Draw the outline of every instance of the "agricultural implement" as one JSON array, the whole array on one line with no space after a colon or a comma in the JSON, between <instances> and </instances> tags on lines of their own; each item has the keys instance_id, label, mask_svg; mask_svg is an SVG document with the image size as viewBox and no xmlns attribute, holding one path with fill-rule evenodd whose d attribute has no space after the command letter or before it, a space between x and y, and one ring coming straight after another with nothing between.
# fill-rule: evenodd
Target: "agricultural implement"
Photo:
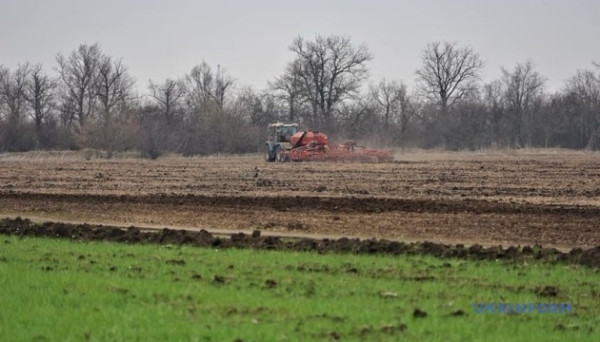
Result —
<instances>
[{"instance_id":1,"label":"agricultural implement","mask_svg":"<svg viewBox=\"0 0 600 342\"><path fill-rule=\"evenodd\" d=\"M328 138L326 134L316 131L298 131L298 124L291 124L275 123L269 125L269 132L265 157L266 162L313 161L326 161L343 162L347 161L362 162L372 162L376 163L393 161L393 155L388 151L366 148L358 145L352 141L346 141L339 145L329 145Z\"/></svg>"}]
</instances>

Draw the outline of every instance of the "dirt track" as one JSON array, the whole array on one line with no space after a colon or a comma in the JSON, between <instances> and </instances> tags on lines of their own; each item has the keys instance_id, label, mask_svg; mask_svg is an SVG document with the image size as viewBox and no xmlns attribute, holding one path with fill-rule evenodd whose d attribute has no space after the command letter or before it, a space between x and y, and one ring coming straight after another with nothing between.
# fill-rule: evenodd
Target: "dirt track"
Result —
<instances>
[{"instance_id":1,"label":"dirt track","mask_svg":"<svg viewBox=\"0 0 600 342\"><path fill-rule=\"evenodd\" d=\"M0 161L0 215L44 216L51 219L111 223L170 225L204 228L282 231L309 234L415 240L473 244L539 244L564 248L600 246L600 155L579 153L547 153L534 155L504 154L483 155L467 154L415 155L398 156L396 162L385 164L336 164L314 163L266 164L258 157L183 159L167 159L156 162L132 160L110 161Z\"/></svg>"}]
</instances>

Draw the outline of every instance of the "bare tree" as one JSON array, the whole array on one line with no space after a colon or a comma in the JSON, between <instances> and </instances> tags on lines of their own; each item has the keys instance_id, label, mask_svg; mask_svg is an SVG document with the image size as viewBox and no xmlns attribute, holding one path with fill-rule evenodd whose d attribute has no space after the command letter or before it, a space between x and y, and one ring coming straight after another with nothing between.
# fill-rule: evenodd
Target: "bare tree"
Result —
<instances>
[{"instance_id":1,"label":"bare tree","mask_svg":"<svg viewBox=\"0 0 600 342\"><path fill-rule=\"evenodd\" d=\"M306 99L303 95L302 81L301 79L299 67L299 59L286 66L286 70L283 75L277 78L273 82L269 82L269 89L274 92L276 98L285 102L288 110L287 119L289 122L293 122L297 120L301 110L301 108Z\"/></svg>"},{"instance_id":2,"label":"bare tree","mask_svg":"<svg viewBox=\"0 0 600 342\"><path fill-rule=\"evenodd\" d=\"M200 110L208 105L209 102L214 99L214 79L212 71L209 65L204 61L192 69L189 75L186 75L185 80L189 105Z\"/></svg>"},{"instance_id":3,"label":"bare tree","mask_svg":"<svg viewBox=\"0 0 600 342\"><path fill-rule=\"evenodd\" d=\"M155 105L146 104L138 108L138 130L137 134L138 147L144 156L155 160L169 149L170 137L170 132L165 126L165 119L163 114L161 113L162 109Z\"/></svg>"},{"instance_id":4,"label":"bare tree","mask_svg":"<svg viewBox=\"0 0 600 342\"><path fill-rule=\"evenodd\" d=\"M400 81L387 81L383 78L377 86L372 86L370 90L371 99L372 99L378 112L383 119L383 134L387 136L387 140L391 139L391 141L402 143L406 135L411 118L414 113L411 107L406 85ZM388 137L392 133L391 129L392 124L398 127L397 137Z\"/></svg>"},{"instance_id":5,"label":"bare tree","mask_svg":"<svg viewBox=\"0 0 600 342\"><path fill-rule=\"evenodd\" d=\"M368 101L370 98L366 97L366 98L353 101L342 102L339 106L338 110L340 114L341 123L340 132L345 139L360 140L365 138L369 139L371 143L375 143L372 138L382 138L380 119L372 102Z\"/></svg>"},{"instance_id":6,"label":"bare tree","mask_svg":"<svg viewBox=\"0 0 600 342\"><path fill-rule=\"evenodd\" d=\"M505 114L505 92L503 84L501 80L496 80L483 86L483 100L485 108L489 115L491 130L490 143L498 143L502 136L502 126Z\"/></svg>"},{"instance_id":7,"label":"bare tree","mask_svg":"<svg viewBox=\"0 0 600 342\"><path fill-rule=\"evenodd\" d=\"M457 43L443 42L435 42L427 45L426 49L422 52L422 59L423 65L416 73L418 77L418 85L423 94L440 105L442 116L446 115L449 107L453 106L456 102L464 98L472 91L475 86L475 81L479 80L479 74L484 64L478 55L471 49L466 47L462 48L458 47Z\"/></svg>"},{"instance_id":8,"label":"bare tree","mask_svg":"<svg viewBox=\"0 0 600 342\"><path fill-rule=\"evenodd\" d=\"M3 90L7 81L10 76L10 70L1 65L0 66L0 92L3 92ZM7 112L8 112L5 99L3 95L0 95L0 120L1 120L8 116Z\"/></svg>"},{"instance_id":9,"label":"bare tree","mask_svg":"<svg viewBox=\"0 0 600 342\"><path fill-rule=\"evenodd\" d=\"M371 96L377 105L381 110L385 126L389 125L394 118L400 115L403 109L407 109L407 87L403 82L391 81L387 81L383 78L377 86L372 86L370 90Z\"/></svg>"},{"instance_id":10,"label":"bare tree","mask_svg":"<svg viewBox=\"0 0 600 342\"><path fill-rule=\"evenodd\" d=\"M586 149L598 149L600 142L600 76L589 70L579 70L576 75L567 81L566 92L574 98L578 109L577 114L580 124L579 128L583 134L587 138Z\"/></svg>"},{"instance_id":11,"label":"bare tree","mask_svg":"<svg viewBox=\"0 0 600 342\"><path fill-rule=\"evenodd\" d=\"M253 89L249 87L242 87L236 97L235 104L231 109L235 116L243 119L253 126L264 130L268 124L284 119L287 115L287 108L278 97L268 92L257 92Z\"/></svg>"},{"instance_id":12,"label":"bare tree","mask_svg":"<svg viewBox=\"0 0 600 342\"><path fill-rule=\"evenodd\" d=\"M18 66L17 71L11 72L8 68L0 72L4 75L0 77L1 82L0 85L0 101L7 107L7 117L8 121L17 124L21 124L25 117L26 105L26 92L28 84L28 79L31 69L30 65L28 63Z\"/></svg>"},{"instance_id":13,"label":"bare tree","mask_svg":"<svg viewBox=\"0 0 600 342\"><path fill-rule=\"evenodd\" d=\"M215 98L218 106L222 109L225 104L225 100L229 89L231 89L235 82L235 80L227 73L225 69L223 69L218 64L217 69L215 76L216 76L215 87Z\"/></svg>"},{"instance_id":14,"label":"bare tree","mask_svg":"<svg viewBox=\"0 0 600 342\"><path fill-rule=\"evenodd\" d=\"M226 130L225 126L226 117L235 112L231 107L236 108L235 100L230 102L231 95L235 80L219 64L215 72L204 60L202 63L194 67L182 82L185 92L186 112L185 125L182 129L183 133L183 139L181 144L183 153L188 156L205 153L215 141L221 141L223 137L222 130Z\"/></svg>"},{"instance_id":15,"label":"bare tree","mask_svg":"<svg viewBox=\"0 0 600 342\"><path fill-rule=\"evenodd\" d=\"M2 146L0 148L4 148L10 150L27 150L29 147L30 136L25 133L25 121L27 108L26 97L26 89L29 81L30 65L28 63L20 65L13 73L8 69L0 68L0 114L2 110L6 119L6 128L4 133L0 137Z\"/></svg>"},{"instance_id":16,"label":"bare tree","mask_svg":"<svg viewBox=\"0 0 600 342\"><path fill-rule=\"evenodd\" d=\"M337 36L331 36L327 37L317 36L314 41L308 41L301 37L296 38L288 49L296 54L296 60L292 62L295 66L288 68L288 72L296 73L301 83L303 95L310 104L315 122L322 125L327 131L333 127L333 116L335 106L348 99L353 98L358 92L363 82L368 76L367 62L373 58L367 47L363 44L355 48L349 37Z\"/></svg>"},{"instance_id":17,"label":"bare tree","mask_svg":"<svg viewBox=\"0 0 600 342\"><path fill-rule=\"evenodd\" d=\"M502 79L505 89L505 97L510 114L512 114L512 138L513 142L516 146L520 145L523 139L523 128L524 122L527 116L532 114L533 107L536 101L539 100L543 92L544 83L546 79L533 69L534 67L530 60L524 63L518 63L512 71L502 68Z\"/></svg>"},{"instance_id":18,"label":"bare tree","mask_svg":"<svg viewBox=\"0 0 600 342\"><path fill-rule=\"evenodd\" d=\"M160 83L158 84L150 81L149 85L150 95L156 102L159 107L164 120L168 125L175 124L178 118L178 114L180 114L181 106L181 101L186 93L186 91L182 81L180 80L167 79L164 83Z\"/></svg>"},{"instance_id":19,"label":"bare tree","mask_svg":"<svg viewBox=\"0 0 600 342\"><path fill-rule=\"evenodd\" d=\"M191 70L190 74L185 77L185 81L188 95L191 105L200 108L205 108L212 100L219 108L223 108L228 93L235 81L225 70L218 66L217 71L213 72L212 68L204 61Z\"/></svg>"},{"instance_id":20,"label":"bare tree","mask_svg":"<svg viewBox=\"0 0 600 342\"><path fill-rule=\"evenodd\" d=\"M127 119L124 114L129 112L127 107L130 101L133 100L133 88L134 82L121 60L114 60L108 56L102 56L98 68L98 72L97 79L95 83L95 90L99 105L99 124L95 126L95 134L96 140L95 145L107 151L107 157L111 158L114 150L123 149L123 139L120 139Z\"/></svg>"},{"instance_id":21,"label":"bare tree","mask_svg":"<svg viewBox=\"0 0 600 342\"><path fill-rule=\"evenodd\" d=\"M81 128L84 128L88 120L94 115L97 105L96 101L98 96L96 83L98 79L99 68L104 58L104 56L98 43L91 45L82 44L67 57L59 54L56 59L61 82L64 92L63 99L75 107L68 111L77 117L69 119L77 119Z\"/></svg>"},{"instance_id":22,"label":"bare tree","mask_svg":"<svg viewBox=\"0 0 600 342\"><path fill-rule=\"evenodd\" d=\"M100 62L96 84L96 94L101 105L101 112L102 118L105 123L110 122L115 106L125 103L133 97L133 89L134 81L130 76L127 69L120 60L113 61L112 57L103 56Z\"/></svg>"},{"instance_id":23,"label":"bare tree","mask_svg":"<svg viewBox=\"0 0 600 342\"><path fill-rule=\"evenodd\" d=\"M30 70L29 79L25 91L25 98L30 110L30 115L35 125L38 142L44 144L43 138L44 134L43 129L43 124L45 124L51 116L55 106L56 94L55 95L57 81L45 73L41 64L37 64Z\"/></svg>"}]
</instances>

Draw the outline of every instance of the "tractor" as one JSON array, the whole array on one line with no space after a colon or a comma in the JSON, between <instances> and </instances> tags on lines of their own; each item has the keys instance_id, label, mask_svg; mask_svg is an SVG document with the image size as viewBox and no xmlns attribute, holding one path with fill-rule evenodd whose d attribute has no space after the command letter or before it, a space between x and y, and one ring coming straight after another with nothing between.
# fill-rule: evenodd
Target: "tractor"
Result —
<instances>
[{"instance_id":1,"label":"tractor","mask_svg":"<svg viewBox=\"0 0 600 342\"><path fill-rule=\"evenodd\" d=\"M269 162L310 161L336 161L341 162L345 161L368 162L391 162L394 158L391 152L383 150L370 149L358 145L352 141L346 141L339 145L329 145L328 138L326 134L316 131L299 131L296 123L287 124L281 123L274 123L269 125L268 130L268 139L266 143L265 161Z\"/></svg>"},{"instance_id":2,"label":"tractor","mask_svg":"<svg viewBox=\"0 0 600 342\"><path fill-rule=\"evenodd\" d=\"M265 159L267 162L282 161L283 156L282 151L289 150L293 147L290 143L291 137L298 132L298 124L296 123L289 124L279 123L273 123L268 126L268 139L266 143L266 150Z\"/></svg>"}]
</instances>

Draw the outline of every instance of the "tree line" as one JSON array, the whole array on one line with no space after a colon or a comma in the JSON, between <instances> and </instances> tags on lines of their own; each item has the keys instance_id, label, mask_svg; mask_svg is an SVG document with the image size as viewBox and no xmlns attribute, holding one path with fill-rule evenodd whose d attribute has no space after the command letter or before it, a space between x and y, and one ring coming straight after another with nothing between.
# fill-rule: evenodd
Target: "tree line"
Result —
<instances>
[{"instance_id":1,"label":"tree line","mask_svg":"<svg viewBox=\"0 0 600 342\"><path fill-rule=\"evenodd\" d=\"M202 62L177 78L149 82L145 94L136 92L135 82L122 60L106 54L99 44L82 44L68 55L58 54L51 70L39 64L23 63L13 70L0 65L0 152L59 149L102 149L110 157L113 153L134 150L154 159L169 151L189 156L222 153L249 153L263 150L267 124L279 121L300 123L303 128L324 131L334 139L351 139L385 147L443 148L453 150L490 148L554 147L596 150L600 148L600 65L594 63L587 69L577 71L558 91L549 94L545 87L547 79L537 71L530 60L500 70L503 76L488 83L480 78L485 62L474 50L454 42L434 42L426 45L421 54L421 65L415 70L416 82L410 87L401 79L370 80L369 64L374 58L366 45L355 45L348 36L317 36L313 40L298 36L288 47L294 56L279 76L271 80L260 91L243 85L223 68Z\"/></svg>"}]
</instances>

